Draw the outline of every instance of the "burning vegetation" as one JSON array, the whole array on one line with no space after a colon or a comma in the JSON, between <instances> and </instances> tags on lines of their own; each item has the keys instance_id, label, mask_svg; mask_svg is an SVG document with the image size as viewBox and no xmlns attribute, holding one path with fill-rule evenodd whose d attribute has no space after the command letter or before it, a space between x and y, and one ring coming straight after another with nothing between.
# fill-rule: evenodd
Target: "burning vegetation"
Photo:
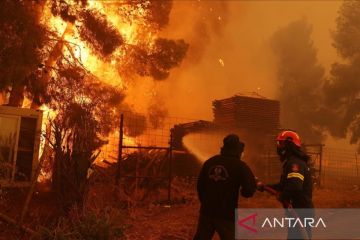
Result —
<instances>
[{"instance_id":1,"label":"burning vegetation","mask_svg":"<svg viewBox=\"0 0 360 240\"><path fill-rule=\"evenodd\" d=\"M168 23L168 16L172 5L170 1L68 1L61 0L57 1L41 1L37 2L19 1L2 1L1 6L2 15L1 40L2 44L1 65L1 89L9 94L9 106L22 106L24 97L34 103L33 107L48 103L52 96L49 92L49 83L54 79L61 78L60 74L72 66L84 69L83 74L97 78L101 82L119 90L126 89L126 82L138 76L149 76L156 80L163 80L168 77L172 68L179 66L186 53L188 45L182 40L172 40L157 36L161 30ZM106 72L107 76L100 72Z\"/></svg>"},{"instance_id":2,"label":"burning vegetation","mask_svg":"<svg viewBox=\"0 0 360 240\"><path fill-rule=\"evenodd\" d=\"M168 24L170 10L172 5L171 1L63 1L1 1L1 56L0 87L8 96L8 106L22 106L29 105L33 108L47 109L52 112L49 122L53 137L48 137L55 151L55 162L60 153L70 157L76 155L77 148L84 152L89 165L95 150L105 143L102 139L115 128L120 111L134 111L125 103L127 83L142 77L150 77L156 80L163 80L169 77L171 69L179 66L186 53L188 46L184 40L175 40L159 37L160 30ZM158 125L158 116L166 116L166 111L152 107L150 114L151 124ZM128 130L130 135L135 136L142 133ZM139 116L139 120L146 124L146 116Z\"/></svg>"},{"instance_id":3,"label":"burning vegetation","mask_svg":"<svg viewBox=\"0 0 360 240\"><path fill-rule=\"evenodd\" d=\"M149 116L138 113L126 101L127 91L131 82L140 81L144 78L150 78L154 80L164 80L168 78L172 69L180 65L187 52L188 45L183 39L168 39L160 35L161 30L168 24L172 1L135 1L131 0L117 1L58 0L52 1L38 1L6 0L0 2L0 89L5 95L5 104L16 107L28 107L45 110L46 116L43 153L48 170L52 168L52 189L56 194L59 206L68 213L75 203L80 208L84 203L89 169L99 153L99 149L107 142L106 138L119 124L119 113L125 111L136 118L142 127L134 129L126 128L124 133L131 137L140 135L148 122L158 128L168 111L151 103Z\"/></svg>"},{"instance_id":4,"label":"burning vegetation","mask_svg":"<svg viewBox=\"0 0 360 240\"><path fill-rule=\"evenodd\" d=\"M277 90L277 101L239 96L214 102L215 122L199 121L177 125L173 128L169 146L152 148L157 136L144 136L151 146L141 146L134 141L151 128L163 133L169 112L166 101L153 85L170 79L175 68L213 61L224 72L235 66L242 65L220 51L206 55L207 46L215 42L219 51L234 48L221 41L231 14L228 3L224 1L197 1L178 3L179 8L193 8L187 19L177 17L176 28L168 28L174 4L172 0L103 0L0 0L0 105L44 111L40 163L41 169L27 168L28 175L19 177L15 170L13 176L28 180L40 171L47 176L41 184L50 188L51 196L40 196L39 217L28 210L36 180L31 181L29 195L0 189L0 206L9 215L0 214L0 219L16 226L14 232L0 222L0 230L6 229L3 234L16 238L32 235L39 239L123 239L127 226L123 219L136 216L136 207L155 208L164 203L163 196L182 204L196 201L194 176L184 175L195 171L189 168L197 160L186 155L182 138L193 130L194 139L187 138L189 145L200 145L195 137L200 133L222 125L221 133L216 135L220 143L225 131L239 130L247 147L250 161L256 162L253 152L269 152L279 126L297 130L307 143L319 143L328 135L339 138L350 137L350 144L360 144L359 64L360 60L360 1L345 1L339 11L335 29L332 33L333 44L341 59L334 62L328 75L318 59L316 46L312 40L312 23L304 19L292 22L274 32L269 41L272 52L276 59L276 82L271 83ZM126 154L118 151L113 158L121 159L122 166L101 159L99 165L95 165L103 148L109 144L109 134L124 135ZM186 86L188 100L179 99L184 106L195 105L196 95L211 95L211 91L191 92L191 86ZM186 229L177 236L162 232L163 239L190 239L194 229ZM30 140L36 133L35 119L29 127L25 123L18 129ZM120 128L120 115L125 112L131 123ZM219 88L206 74L204 69L205 86ZM10 150L16 136L11 139L1 139ZM17 193L26 200L20 203L12 200ZM17 165L7 163L7 176ZM181 159L173 167L171 160L173 155ZM0 165L4 165L2 155L6 151L0 148ZM204 145L208 149L214 147L207 138ZM140 85L148 82L152 85L140 90ZM119 174L123 179L120 185L116 181ZM158 220L161 228L167 218ZM101 168L100 164L107 164L106 172ZM31 154L38 148L32 143ZM18 147L24 152L23 141ZM17 206L23 207L19 216ZM32 135L26 135L28 129L32 130ZM175 176L177 170L185 174ZM145 95L150 99L141 99ZM189 207L193 215L194 209Z\"/></svg>"}]
</instances>

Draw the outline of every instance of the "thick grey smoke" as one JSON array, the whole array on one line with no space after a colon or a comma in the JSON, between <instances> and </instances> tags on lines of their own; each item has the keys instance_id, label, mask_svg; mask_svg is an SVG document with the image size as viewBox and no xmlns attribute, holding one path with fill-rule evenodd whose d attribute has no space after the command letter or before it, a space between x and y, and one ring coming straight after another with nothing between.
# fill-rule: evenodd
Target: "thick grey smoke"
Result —
<instances>
[{"instance_id":1,"label":"thick grey smoke","mask_svg":"<svg viewBox=\"0 0 360 240\"><path fill-rule=\"evenodd\" d=\"M299 132L305 141L314 143L319 142L322 138L322 131L316 125L318 118L317 112L321 103L321 87L324 81L324 68L318 63L317 56L317 51L311 39L312 27L305 19L302 19L291 23L275 32L271 40L271 45L274 53L277 58L278 64L277 76L279 83L278 97L281 102L281 121L283 127L293 129Z\"/></svg>"}]
</instances>

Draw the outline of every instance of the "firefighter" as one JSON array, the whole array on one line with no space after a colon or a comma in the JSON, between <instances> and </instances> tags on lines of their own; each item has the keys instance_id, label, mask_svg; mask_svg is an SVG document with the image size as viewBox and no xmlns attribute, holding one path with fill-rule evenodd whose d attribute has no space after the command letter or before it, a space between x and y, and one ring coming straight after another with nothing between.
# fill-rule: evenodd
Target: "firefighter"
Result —
<instances>
[{"instance_id":1,"label":"firefighter","mask_svg":"<svg viewBox=\"0 0 360 240\"><path fill-rule=\"evenodd\" d=\"M216 231L222 240L231 240L235 239L235 209L237 208L239 193L239 188L242 196L247 198L252 197L256 189L256 181L252 172L245 162L240 159L245 145L240 141L238 136L234 134L230 134L224 138L220 154L211 158L204 163L199 176L197 186L198 195L201 205L197 231L193 240L211 240Z\"/></svg>"},{"instance_id":2,"label":"firefighter","mask_svg":"<svg viewBox=\"0 0 360 240\"><path fill-rule=\"evenodd\" d=\"M282 163L282 172L279 184L267 185L279 192L278 199L283 205L287 209L286 214L289 216L294 217L298 216L302 218L307 217L313 217L312 186L312 180L309 166L308 165L310 157L301 149L301 141L299 135L293 131L287 130L280 133L277 138L277 152ZM304 231L298 228L288 228L288 239L311 239L311 230L309 227ZM258 190L263 191L264 185L260 182L258 185ZM297 211L300 207L302 211Z\"/></svg>"}]
</instances>

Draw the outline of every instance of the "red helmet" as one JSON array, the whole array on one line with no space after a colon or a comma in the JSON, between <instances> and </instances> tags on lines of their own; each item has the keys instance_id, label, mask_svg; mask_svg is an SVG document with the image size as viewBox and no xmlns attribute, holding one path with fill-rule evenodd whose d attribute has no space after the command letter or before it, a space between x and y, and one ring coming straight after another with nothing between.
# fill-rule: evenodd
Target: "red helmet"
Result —
<instances>
[{"instance_id":1,"label":"red helmet","mask_svg":"<svg viewBox=\"0 0 360 240\"><path fill-rule=\"evenodd\" d=\"M277 141L289 141L293 142L296 146L301 147L301 141L299 135L295 132L290 130L286 130L281 132L280 133L277 137Z\"/></svg>"}]
</instances>

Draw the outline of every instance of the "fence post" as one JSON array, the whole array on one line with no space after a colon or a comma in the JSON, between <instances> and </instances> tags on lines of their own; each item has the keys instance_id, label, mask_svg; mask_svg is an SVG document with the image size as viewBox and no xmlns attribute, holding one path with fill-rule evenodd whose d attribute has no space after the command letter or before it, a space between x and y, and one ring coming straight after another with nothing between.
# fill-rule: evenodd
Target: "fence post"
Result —
<instances>
[{"instance_id":1,"label":"fence post","mask_svg":"<svg viewBox=\"0 0 360 240\"><path fill-rule=\"evenodd\" d=\"M116 178L115 180L116 186L119 186L120 182L121 172L121 164L122 158L123 140L123 135L124 121L124 117L122 112L120 119L119 139L118 150L117 167L116 174Z\"/></svg>"},{"instance_id":2,"label":"fence post","mask_svg":"<svg viewBox=\"0 0 360 240\"><path fill-rule=\"evenodd\" d=\"M172 181L172 159L173 141L173 132L174 131L170 130L170 134L169 149L169 161L168 184L168 205L172 204L171 203L171 187Z\"/></svg>"}]
</instances>

